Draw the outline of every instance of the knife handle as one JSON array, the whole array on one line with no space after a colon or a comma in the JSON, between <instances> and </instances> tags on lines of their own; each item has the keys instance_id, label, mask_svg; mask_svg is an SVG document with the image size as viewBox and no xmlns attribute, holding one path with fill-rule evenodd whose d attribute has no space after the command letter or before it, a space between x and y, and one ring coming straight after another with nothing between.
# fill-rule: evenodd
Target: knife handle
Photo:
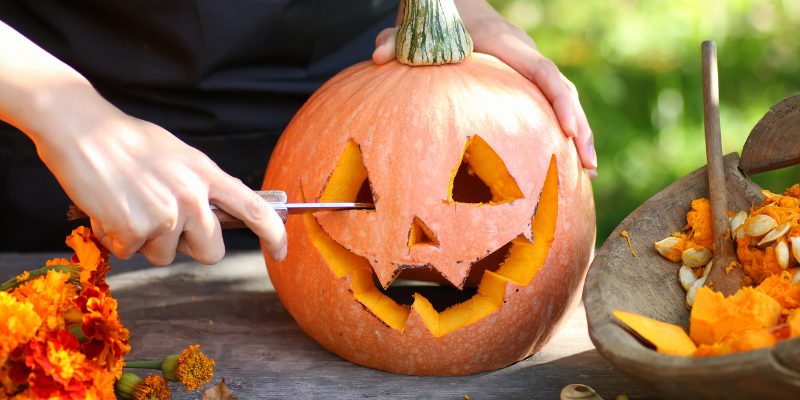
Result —
<instances>
[{"instance_id":1,"label":"knife handle","mask_svg":"<svg viewBox=\"0 0 800 400\"><path fill-rule=\"evenodd\" d=\"M288 217L288 210L279 206L286 203L288 198L285 192L278 190L267 190L263 191L254 191L269 203L278 214L283 222L285 223ZM224 211L216 207L212 207L212 211L219 220L222 229L228 229L247 228L244 222ZM89 217L75 205L70 205L67 215L68 221Z\"/></svg>"},{"instance_id":2,"label":"knife handle","mask_svg":"<svg viewBox=\"0 0 800 400\"><path fill-rule=\"evenodd\" d=\"M255 191L255 193L259 195L270 204L280 217L283 223L286 223L288 216L288 210L285 208L280 208L279 205L287 202L288 198L285 192L280 190L265 190L263 191ZM226 212L218 208L214 207L212 211L219 220L222 229L234 229L247 228L246 224L242 221Z\"/></svg>"}]
</instances>

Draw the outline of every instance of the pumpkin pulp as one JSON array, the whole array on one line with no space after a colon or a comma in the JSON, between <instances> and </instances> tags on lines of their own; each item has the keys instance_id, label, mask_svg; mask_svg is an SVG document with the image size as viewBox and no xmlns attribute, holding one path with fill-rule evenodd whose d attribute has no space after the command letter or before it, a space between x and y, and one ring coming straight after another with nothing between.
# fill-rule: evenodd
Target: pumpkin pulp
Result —
<instances>
[{"instance_id":1,"label":"pumpkin pulp","mask_svg":"<svg viewBox=\"0 0 800 400\"><path fill-rule=\"evenodd\" d=\"M311 241L337 278L342 279L351 273L353 297L390 328L402 331L412 309L417 311L432 334L439 337L480 320L502 307L508 282L521 286L527 286L544 264L554 238L558 209L558 173L554 154L548 169L532 224L533 244L522 235L510 242L504 260L495 271L487 269L480 279L476 294L469 299L439 312L425 296L415 292L411 306L400 304L376 286L372 269L368 260L349 251L325 233L312 214L304 215L305 225ZM368 177L357 143L351 140L344 151L321 196L319 201L344 202L353 201ZM520 191L504 167L505 175L496 172L498 165L493 161L487 164L490 168L475 167L476 174L485 179L488 188L495 188L492 193L508 194L509 180ZM415 217L409 236L409 245L438 245L434 235L419 219ZM482 165L473 160L492 159L485 154L494 153L478 136L472 136L464 148L475 147L471 165Z\"/></svg>"}]
</instances>

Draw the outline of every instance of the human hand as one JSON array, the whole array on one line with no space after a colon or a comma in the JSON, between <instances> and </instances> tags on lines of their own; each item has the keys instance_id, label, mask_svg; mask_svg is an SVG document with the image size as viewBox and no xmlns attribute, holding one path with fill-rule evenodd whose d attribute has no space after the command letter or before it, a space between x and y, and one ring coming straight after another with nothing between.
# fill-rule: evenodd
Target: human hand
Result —
<instances>
[{"instance_id":1,"label":"human hand","mask_svg":"<svg viewBox=\"0 0 800 400\"><path fill-rule=\"evenodd\" d=\"M503 61L537 85L550 102L563 131L567 136L572 137L583 166L587 169L591 179L597 178L597 156L595 151L593 135L585 114L580 104L576 88L567 78L562 75L554 63L539 53L533 40L522 30L506 20L484 0L454 0L463 22L473 41L474 51L492 55ZM384 29L376 38L376 48L373 54L373 61L379 65L395 59L395 39L397 27ZM398 16L398 24L402 13L403 1Z\"/></svg>"},{"instance_id":2,"label":"human hand","mask_svg":"<svg viewBox=\"0 0 800 400\"><path fill-rule=\"evenodd\" d=\"M259 236L269 256L280 261L285 257L287 240L283 223L275 211L260 197L238 180L226 174L206 156L156 125L128 116L102 98L84 77L0 21L0 119L18 128L32 139L41 158L76 205L91 217L92 228L102 244L120 259L127 259L139 250L155 265L166 265L172 262L177 250L207 264L217 263L225 253L220 224L209 208L209 202L240 219Z\"/></svg>"},{"instance_id":3,"label":"human hand","mask_svg":"<svg viewBox=\"0 0 800 400\"><path fill-rule=\"evenodd\" d=\"M91 217L92 228L102 244L120 259L128 259L138 250L154 265L169 265L174 259L176 250L209 265L218 262L224 254L220 223L208 207L211 203L242 220L261 238L271 258L282 260L286 254L286 233L281 219L264 200L238 180L226 174L204 154L182 142L165 130L153 124L126 115L109 105L102 105L88 113L90 117L75 122L73 135L60 135L36 142L40 156L73 201Z\"/></svg>"}]
</instances>

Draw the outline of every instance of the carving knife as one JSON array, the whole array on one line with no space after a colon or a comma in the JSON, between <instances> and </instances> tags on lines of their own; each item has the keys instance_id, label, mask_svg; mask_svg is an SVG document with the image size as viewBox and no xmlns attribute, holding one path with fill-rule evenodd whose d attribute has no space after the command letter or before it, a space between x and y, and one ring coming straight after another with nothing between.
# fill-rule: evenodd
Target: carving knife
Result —
<instances>
[{"instance_id":1,"label":"carving knife","mask_svg":"<svg viewBox=\"0 0 800 400\"><path fill-rule=\"evenodd\" d=\"M269 203L269 204L278 214L285 224L289 214L303 214L327 211L358 210L375 210L374 203L347 202L327 203L287 203L288 199L285 192L278 190L254 191ZM219 220L222 228L225 229L246 228L245 223L214 205L210 205L210 207ZM81 210L72 204L67 214L69 220L84 218L89 217Z\"/></svg>"}]
</instances>

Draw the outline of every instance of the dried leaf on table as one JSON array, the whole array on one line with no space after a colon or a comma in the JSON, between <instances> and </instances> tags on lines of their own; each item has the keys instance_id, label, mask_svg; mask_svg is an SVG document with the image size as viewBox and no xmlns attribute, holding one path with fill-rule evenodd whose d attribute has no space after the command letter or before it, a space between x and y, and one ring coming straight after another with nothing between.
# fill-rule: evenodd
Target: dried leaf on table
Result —
<instances>
[{"instance_id":1,"label":"dried leaf on table","mask_svg":"<svg viewBox=\"0 0 800 400\"><path fill-rule=\"evenodd\" d=\"M222 378L221 382L217 385L209 389L205 390L202 400L238 400L238 397L233 397L231 393L228 389L224 378Z\"/></svg>"}]
</instances>

